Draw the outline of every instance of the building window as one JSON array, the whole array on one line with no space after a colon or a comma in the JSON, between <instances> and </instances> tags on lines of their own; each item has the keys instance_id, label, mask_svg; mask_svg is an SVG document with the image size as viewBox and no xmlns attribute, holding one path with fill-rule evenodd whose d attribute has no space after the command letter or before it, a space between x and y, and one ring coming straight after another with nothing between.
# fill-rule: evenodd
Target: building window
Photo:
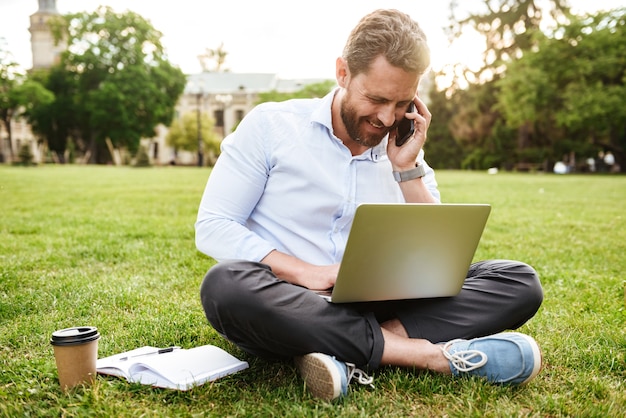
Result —
<instances>
[{"instance_id":1,"label":"building window","mask_svg":"<svg viewBox=\"0 0 626 418\"><path fill-rule=\"evenodd\" d=\"M236 112L236 119L237 123L242 121L241 120L244 118L244 110L240 109L237 109Z\"/></svg>"},{"instance_id":2,"label":"building window","mask_svg":"<svg viewBox=\"0 0 626 418\"><path fill-rule=\"evenodd\" d=\"M223 127L224 125L224 110L220 110L222 109L218 110L215 110L214 112L215 126L218 127Z\"/></svg>"}]
</instances>

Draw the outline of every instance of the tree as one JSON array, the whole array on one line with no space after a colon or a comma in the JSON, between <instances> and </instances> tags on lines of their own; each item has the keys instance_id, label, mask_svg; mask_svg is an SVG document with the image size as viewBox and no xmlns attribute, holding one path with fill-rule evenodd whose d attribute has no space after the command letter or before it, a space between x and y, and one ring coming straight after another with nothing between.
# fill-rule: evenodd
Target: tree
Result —
<instances>
[{"instance_id":1,"label":"tree","mask_svg":"<svg viewBox=\"0 0 626 418\"><path fill-rule=\"evenodd\" d=\"M447 94L458 105L458 111L451 121L452 131L456 139L469 153L464 165L469 167L484 168L497 164L511 165L516 161L543 158L530 144L529 130L527 126L520 126L515 133L504 119L497 101L499 90L498 80L510 76L507 66L537 46L536 34L541 32L548 16L554 22L567 20L568 7L565 0L540 1L536 0L481 0L481 7L472 7L475 11L460 17L459 2L451 1L451 17L448 32L451 39L461 35L465 30L472 30L486 39L481 68L474 70L461 66L453 70L456 78L452 86L448 89ZM465 1L462 6L468 7Z\"/></svg>"},{"instance_id":2,"label":"tree","mask_svg":"<svg viewBox=\"0 0 626 418\"><path fill-rule=\"evenodd\" d=\"M27 79L19 69L18 64L12 61L8 52L3 49L0 44L0 119L7 133L8 137L9 158L12 160L14 157L11 121L16 118L21 117L25 117L29 119L37 109L50 103L54 100L54 95L49 91L40 83L35 80Z\"/></svg>"},{"instance_id":3,"label":"tree","mask_svg":"<svg viewBox=\"0 0 626 418\"><path fill-rule=\"evenodd\" d=\"M211 49L207 48L204 53L199 55L198 58L203 72L227 72L228 70L224 68L224 64L226 60L228 53L224 48L224 44L222 43L215 49ZM211 65L212 62L216 62L213 68Z\"/></svg>"},{"instance_id":4,"label":"tree","mask_svg":"<svg viewBox=\"0 0 626 418\"><path fill-rule=\"evenodd\" d=\"M569 14L569 8L566 0L481 0L482 7L478 6L465 16L461 17L461 11L457 0L451 0L450 5L450 25L447 30L449 38L453 39L462 35L468 28L483 36L485 43L485 50L483 54L483 65L476 71L472 71L467 68L460 72L466 76L468 83L483 82L488 81L496 77L506 69L506 64L522 56L525 51L529 51L536 45L535 34L541 31L547 17L557 22L566 21ZM468 9L466 1L462 4Z\"/></svg>"},{"instance_id":5,"label":"tree","mask_svg":"<svg viewBox=\"0 0 626 418\"><path fill-rule=\"evenodd\" d=\"M12 132L11 121L18 110L20 105L16 96L15 90L19 84L19 80L21 76L18 70L18 65L10 59L9 53L2 48L0 44L0 119L7 133L10 156L11 160L15 157L12 147Z\"/></svg>"},{"instance_id":6,"label":"tree","mask_svg":"<svg viewBox=\"0 0 626 418\"><path fill-rule=\"evenodd\" d=\"M332 80L328 80L320 82L304 85L300 90L293 92L286 93L273 90L269 92L259 93L259 99L257 104L273 101L278 102L296 98L309 98L322 97L329 93L333 89L336 84L336 82Z\"/></svg>"},{"instance_id":7,"label":"tree","mask_svg":"<svg viewBox=\"0 0 626 418\"><path fill-rule=\"evenodd\" d=\"M66 163L65 155L68 151L69 143L76 144L80 142L81 134L78 128L76 115L82 113L74 99L78 96L78 82L76 77L60 65L53 67L49 70L39 70L30 74L30 78L38 81L54 94L54 100L48 103L42 104L32 109L28 118L31 125L31 129L42 137L46 139L48 148L56 156L57 162Z\"/></svg>"},{"instance_id":8,"label":"tree","mask_svg":"<svg viewBox=\"0 0 626 418\"><path fill-rule=\"evenodd\" d=\"M450 122L457 110L455 103L447 98L445 92L439 91L435 88L435 83L432 83L432 87L429 93L429 102L428 106L430 111L433 116L428 132L428 139L424 148L429 165L436 169L452 169L460 167L463 159L464 151L460 145L455 140L450 130Z\"/></svg>"},{"instance_id":9,"label":"tree","mask_svg":"<svg viewBox=\"0 0 626 418\"><path fill-rule=\"evenodd\" d=\"M17 104L19 105L19 110L16 115L30 120L38 109L53 102L55 97L53 93L46 89L42 84L35 80L29 78L24 80L21 84L17 85L13 91L13 95Z\"/></svg>"},{"instance_id":10,"label":"tree","mask_svg":"<svg viewBox=\"0 0 626 418\"><path fill-rule=\"evenodd\" d=\"M198 113L185 113L182 117L173 121L169 128L166 140L167 144L177 150L191 151L194 152L198 151ZM214 131L214 120L206 114L202 113L200 116L200 134L202 138L203 148L209 162L214 161L219 156L220 148L220 142Z\"/></svg>"},{"instance_id":11,"label":"tree","mask_svg":"<svg viewBox=\"0 0 626 418\"><path fill-rule=\"evenodd\" d=\"M540 36L537 48L510 65L506 77L499 82L501 89L499 104L510 126L516 128L526 126L534 136L535 146L553 149L555 158L572 151L588 156L595 155L599 150L612 151L623 170L626 160L626 109L625 105L626 88L626 9L622 8L592 16L571 17L571 21L556 28L552 36Z\"/></svg>"},{"instance_id":12,"label":"tree","mask_svg":"<svg viewBox=\"0 0 626 418\"><path fill-rule=\"evenodd\" d=\"M455 139L465 151L461 166L465 168L482 169L503 165L508 166L512 165L514 158L512 148L514 133L511 129L507 129L501 115L494 106L497 91L493 82L478 84L471 84L467 89L457 91L451 99L456 110L455 114L450 121L450 129Z\"/></svg>"},{"instance_id":13,"label":"tree","mask_svg":"<svg viewBox=\"0 0 626 418\"><path fill-rule=\"evenodd\" d=\"M75 114L71 116L77 123L65 123L69 127L75 128L92 153L92 162L107 162L107 158L99 153L108 137L115 147L123 147L134 153L138 148L140 138L155 136L154 128L160 123L168 125L172 120L176 103L184 88L186 78L180 69L170 64L160 41L162 34L140 15L129 11L122 14L115 13L110 7L100 7L95 12L71 14L51 22L54 32L59 39L64 34L68 47L61 61L62 68L70 74L69 79L75 88L65 95L61 94L60 101L74 103ZM57 115L57 119L65 119L67 115Z\"/></svg>"}]
</instances>

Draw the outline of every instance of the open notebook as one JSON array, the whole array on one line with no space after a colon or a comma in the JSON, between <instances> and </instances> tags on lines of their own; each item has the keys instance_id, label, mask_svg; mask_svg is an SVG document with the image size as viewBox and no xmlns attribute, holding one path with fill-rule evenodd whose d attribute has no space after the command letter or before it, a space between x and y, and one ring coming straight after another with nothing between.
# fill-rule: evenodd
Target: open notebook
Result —
<instances>
[{"instance_id":1,"label":"open notebook","mask_svg":"<svg viewBox=\"0 0 626 418\"><path fill-rule=\"evenodd\" d=\"M492 207L486 204L362 204L357 208L334 289L324 296L331 302L357 302L455 296L460 291L478 245Z\"/></svg>"},{"instance_id":2,"label":"open notebook","mask_svg":"<svg viewBox=\"0 0 626 418\"><path fill-rule=\"evenodd\" d=\"M96 360L97 373L116 376L124 378L130 382L172 389L185 390L239 371L248 368L248 363L240 360L218 347L210 345L206 345L188 349L176 349L172 351L158 354L159 348L147 346Z\"/></svg>"}]
</instances>

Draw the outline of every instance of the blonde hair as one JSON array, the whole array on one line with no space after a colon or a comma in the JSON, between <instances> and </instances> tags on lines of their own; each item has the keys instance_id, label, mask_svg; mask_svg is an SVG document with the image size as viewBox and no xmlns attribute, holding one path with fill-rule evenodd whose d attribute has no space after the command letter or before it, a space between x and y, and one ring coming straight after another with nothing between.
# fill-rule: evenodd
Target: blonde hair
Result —
<instances>
[{"instance_id":1,"label":"blonde hair","mask_svg":"<svg viewBox=\"0 0 626 418\"><path fill-rule=\"evenodd\" d=\"M343 56L353 77L367 72L371 63L381 54L392 65L408 72L423 74L430 64L430 53L427 43L426 36L418 24L408 15L397 10L391 9L387 10L379 9L363 17L350 34L343 51Z\"/></svg>"}]
</instances>

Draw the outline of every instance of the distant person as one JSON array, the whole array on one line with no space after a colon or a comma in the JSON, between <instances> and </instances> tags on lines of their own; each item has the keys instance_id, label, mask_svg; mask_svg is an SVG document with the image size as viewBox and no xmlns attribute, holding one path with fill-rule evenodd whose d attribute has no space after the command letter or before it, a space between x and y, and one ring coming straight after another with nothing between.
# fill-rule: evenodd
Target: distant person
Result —
<instances>
[{"instance_id":1,"label":"distant person","mask_svg":"<svg viewBox=\"0 0 626 418\"><path fill-rule=\"evenodd\" d=\"M604 160L605 154L603 151L599 151L596 165L597 167L598 172L606 172L606 165Z\"/></svg>"},{"instance_id":2,"label":"distant person","mask_svg":"<svg viewBox=\"0 0 626 418\"><path fill-rule=\"evenodd\" d=\"M553 172L556 174L567 174L568 172L568 167L563 161L559 161L557 162L556 162L553 168Z\"/></svg>"},{"instance_id":3,"label":"distant person","mask_svg":"<svg viewBox=\"0 0 626 418\"><path fill-rule=\"evenodd\" d=\"M331 304L312 291L333 288L356 207L365 202L409 202L438 203L441 199L434 173L425 160L423 149L432 115L416 93L420 79L429 66L429 51L423 31L408 15L395 10L378 10L364 17L351 32L341 57L336 59L337 88L322 99L303 99L258 105L222 143L222 152L210 176L200 204L196 225L196 245L200 251L220 261L208 271L201 287L201 300L207 318L217 332L249 353L267 358L294 359L312 396L330 400L344 395L353 376L361 383L372 382L364 371L388 365L427 370L455 376L479 376L497 384L523 384L533 379L541 368L541 355L535 339L520 333L503 331L518 328L536 314L544 296L535 270L523 262L503 260L480 261L471 266L463 289L457 297L351 304ZM397 123L404 117L415 120L416 131L403 146L395 145ZM411 101L417 110L405 113ZM418 236L414 239L428 240L434 237Z\"/></svg>"},{"instance_id":4,"label":"distant person","mask_svg":"<svg viewBox=\"0 0 626 418\"><path fill-rule=\"evenodd\" d=\"M615 164L615 158L612 152L610 151L609 151L604 154L603 161L606 168L606 171L611 172L613 171L613 168Z\"/></svg>"},{"instance_id":5,"label":"distant person","mask_svg":"<svg viewBox=\"0 0 626 418\"><path fill-rule=\"evenodd\" d=\"M571 151L567 159L567 173L574 173L576 170L576 157L575 152Z\"/></svg>"}]
</instances>

